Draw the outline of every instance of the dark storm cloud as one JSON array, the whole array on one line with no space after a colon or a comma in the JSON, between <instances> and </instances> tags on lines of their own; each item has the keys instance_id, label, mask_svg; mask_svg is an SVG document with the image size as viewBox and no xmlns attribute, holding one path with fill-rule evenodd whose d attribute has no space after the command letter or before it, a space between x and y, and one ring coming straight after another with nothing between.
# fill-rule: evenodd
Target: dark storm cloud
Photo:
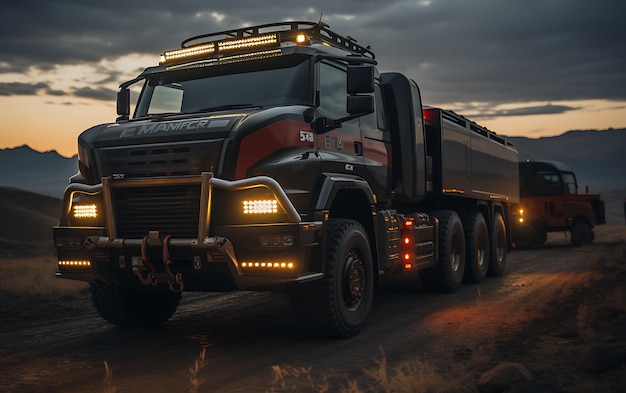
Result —
<instances>
[{"instance_id":1,"label":"dark storm cloud","mask_svg":"<svg viewBox=\"0 0 626 393\"><path fill-rule=\"evenodd\" d=\"M44 83L37 83L33 84L25 83L13 82L8 83L0 83L0 96L25 95L36 95L40 90L48 89L48 85Z\"/></svg>"},{"instance_id":2,"label":"dark storm cloud","mask_svg":"<svg viewBox=\"0 0 626 393\"><path fill-rule=\"evenodd\" d=\"M73 95L78 97L96 99L96 100L111 101L115 100L116 95L116 91L110 89L104 88L98 88L85 87L74 90Z\"/></svg>"},{"instance_id":3,"label":"dark storm cloud","mask_svg":"<svg viewBox=\"0 0 626 393\"><path fill-rule=\"evenodd\" d=\"M467 115L471 118L477 118L475 119L484 118L502 117L519 116L536 115L555 114L559 114L579 109L578 107L574 107L568 106L547 104L549 105L534 106L511 109L512 110L500 110L491 112L491 113L486 110L480 112L474 115Z\"/></svg>"},{"instance_id":4,"label":"dark storm cloud","mask_svg":"<svg viewBox=\"0 0 626 393\"><path fill-rule=\"evenodd\" d=\"M323 20L339 33L357 38L360 44L372 46L382 71L403 71L419 83L424 100L429 103L478 102L499 103L588 99L626 100L626 53L623 49L626 27L622 19L626 12L626 2L614 0L499 0L365 1L361 0L302 2L284 0L211 2L183 0L156 2L142 0L134 1L26 0L2 6L3 23L0 27L0 72L30 67L45 69L57 64L95 63L100 60L138 52L157 56L165 50L177 47L184 38L202 33L289 19L317 21L323 11Z\"/></svg>"}]
</instances>

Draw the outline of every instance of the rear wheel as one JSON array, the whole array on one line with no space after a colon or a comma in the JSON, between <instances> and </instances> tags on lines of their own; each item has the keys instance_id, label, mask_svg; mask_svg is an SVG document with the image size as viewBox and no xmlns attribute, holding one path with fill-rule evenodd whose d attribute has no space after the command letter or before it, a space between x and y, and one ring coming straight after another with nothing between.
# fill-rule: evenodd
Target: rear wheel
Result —
<instances>
[{"instance_id":1,"label":"rear wheel","mask_svg":"<svg viewBox=\"0 0 626 393\"><path fill-rule=\"evenodd\" d=\"M311 285L307 285L292 293L292 299L297 311L305 318L308 326L317 335L345 338L353 336L363 327L372 307L374 288L374 270L369 243L365 230L361 224L354 220L344 219L330 219L329 224L326 255L326 270L324 279Z\"/></svg>"},{"instance_id":2,"label":"rear wheel","mask_svg":"<svg viewBox=\"0 0 626 393\"><path fill-rule=\"evenodd\" d=\"M486 275L489 261L489 232L483 214L479 212L472 213L467 221L466 232L466 265L464 277L464 281L471 283L478 283L482 281Z\"/></svg>"},{"instance_id":3,"label":"rear wheel","mask_svg":"<svg viewBox=\"0 0 626 393\"><path fill-rule=\"evenodd\" d=\"M103 319L116 325L128 327L143 327L159 325L167 321L175 311L181 299L182 294L164 290L128 290L97 281L90 283L91 298L96 309Z\"/></svg>"},{"instance_id":4,"label":"rear wheel","mask_svg":"<svg viewBox=\"0 0 626 393\"><path fill-rule=\"evenodd\" d=\"M592 230L591 225L586 222L582 221L576 221L572 226L570 230L571 238L570 236L571 244L577 247L581 247L583 244L592 243L594 236Z\"/></svg>"},{"instance_id":5,"label":"rear wheel","mask_svg":"<svg viewBox=\"0 0 626 393\"><path fill-rule=\"evenodd\" d=\"M466 249L464 232L462 223L457 213L451 210L444 210L431 213L439 220L438 238L439 236L438 255L438 260L436 265L420 272L422 284L429 289L449 293L455 292L460 286L463 280L465 268Z\"/></svg>"},{"instance_id":6,"label":"rear wheel","mask_svg":"<svg viewBox=\"0 0 626 393\"><path fill-rule=\"evenodd\" d=\"M506 265L507 251L507 244L506 229L504 221L500 213L495 213L492 225L492 230L490 234L490 254L489 259L488 274L494 276L502 276L504 273Z\"/></svg>"}]
</instances>

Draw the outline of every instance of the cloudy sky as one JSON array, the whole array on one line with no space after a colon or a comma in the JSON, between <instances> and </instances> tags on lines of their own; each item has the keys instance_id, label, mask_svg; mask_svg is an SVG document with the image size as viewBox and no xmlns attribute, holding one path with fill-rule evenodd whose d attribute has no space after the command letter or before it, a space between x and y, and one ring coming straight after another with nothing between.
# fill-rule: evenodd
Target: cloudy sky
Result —
<instances>
[{"instance_id":1,"label":"cloudy sky","mask_svg":"<svg viewBox=\"0 0 626 393\"><path fill-rule=\"evenodd\" d=\"M23 0L2 2L0 32L0 149L26 144L39 151L55 150L66 157L75 154L77 135L89 126L115 120L115 94L120 83L134 77L145 67L155 65L161 52L178 47L182 39L200 34L246 26L288 20L316 21L320 18L339 34L352 36L375 52L381 71L397 71L405 73L419 84L426 104L452 109L503 135L536 137L555 135L574 129L626 128L626 1L618 0L324 0L313 2L290 0L234 0L224 1L164 0L160 1L132 0Z\"/></svg>"}]
</instances>

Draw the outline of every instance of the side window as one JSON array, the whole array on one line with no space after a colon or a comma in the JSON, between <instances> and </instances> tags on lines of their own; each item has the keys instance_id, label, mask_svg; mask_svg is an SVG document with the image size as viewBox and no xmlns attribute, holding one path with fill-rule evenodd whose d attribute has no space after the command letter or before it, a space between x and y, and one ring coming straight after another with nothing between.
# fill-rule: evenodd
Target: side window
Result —
<instances>
[{"instance_id":1,"label":"side window","mask_svg":"<svg viewBox=\"0 0 626 393\"><path fill-rule=\"evenodd\" d=\"M558 173L548 172L538 172L537 177L538 195L557 195L561 194L563 189L561 179Z\"/></svg>"},{"instance_id":2,"label":"side window","mask_svg":"<svg viewBox=\"0 0 626 393\"><path fill-rule=\"evenodd\" d=\"M380 86L377 84L375 87L375 109L377 117L377 125L378 129L383 130L387 129L385 116L384 103Z\"/></svg>"},{"instance_id":3,"label":"side window","mask_svg":"<svg viewBox=\"0 0 626 393\"><path fill-rule=\"evenodd\" d=\"M320 108L327 112L333 119L339 119L348 116L346 108L347 94L347 79L345 71L338 68L327 63L323 62L319 64L319 96Z\"/></svg>"},{"instance_id":4,"label":"side window","mask_svg":"<svg viewBox=\"0 0 626 393\"><path fill-rule=\"evenodd\" d=\"M375 86L375 111L373 113L359 117L360 126L363 131L363 135L367 137L379 140L383 140L383 132L386 128L384 114L382 95L380 87L377 83Z\"/></svg>"},{"instance_id":5,"label":"side window","mask_svg":"<svg viewBox=\"0 0 626 393\"><path fill-rule=\"evenodd\" d=\"M571 194L576 194L577 192L577 186L575 178L573 174L571 173L563 173L563 179L565 187L565 192Z\"/></svg>"}]
</instances>

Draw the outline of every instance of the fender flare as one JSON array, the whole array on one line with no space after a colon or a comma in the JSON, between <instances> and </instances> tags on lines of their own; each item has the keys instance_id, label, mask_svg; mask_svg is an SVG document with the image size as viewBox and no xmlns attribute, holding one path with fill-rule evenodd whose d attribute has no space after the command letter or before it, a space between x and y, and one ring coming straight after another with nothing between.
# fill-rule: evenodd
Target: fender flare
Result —
<instances>
[{"instance_id":1,"label":"fender flare","mask_svg":"<svg viewBox=\"0 0 626 393\"><path fill-rule=\"evenodd\" d=\"M368 183L364 179L357 176L343 174L323 173L324 179L319 194L315 208L317 210L329 210L335 198L339 191L348 189L355 190L353 189L361 190L368 200L371 206L376 203L376 197Z\"/></svg>"}]
</instances>

